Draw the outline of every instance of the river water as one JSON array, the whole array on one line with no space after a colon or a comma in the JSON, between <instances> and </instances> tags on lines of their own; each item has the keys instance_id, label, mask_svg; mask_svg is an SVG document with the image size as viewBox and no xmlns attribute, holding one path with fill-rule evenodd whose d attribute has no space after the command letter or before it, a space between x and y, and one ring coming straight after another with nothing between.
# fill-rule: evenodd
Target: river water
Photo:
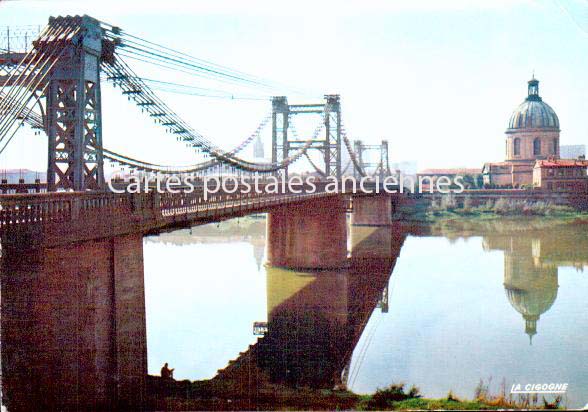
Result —
<instances>
[{"instance_id":1,"label":"river water","mask_svg":"<svg viewBox=\"0 0 588 412\"><path fill-rule=\"evenodd\" d=\"M329 388L342 385L357 393L368 393L397 382L418 386L425 397L444 397L450 390L459 397L472 398L481 379L496 394L505 386L508 395L512 384L568 383L564 401L568 407L583 407L588 401L588 346L583 342L588 334L588 234L586 225L572 224L551 225L543 221L499 221L427 227L411 234L397 228L350 227L350 269L333 272L301 273L264 266L265 220L248 219L198 227L144 239L149 374L157 374L165 361L175 368L175 379L199 380L236 374L229 361L254 356L257 366L268 373L271 382ZM253 334L256 322L265 333Z\"/></svg>"}]
</instances>

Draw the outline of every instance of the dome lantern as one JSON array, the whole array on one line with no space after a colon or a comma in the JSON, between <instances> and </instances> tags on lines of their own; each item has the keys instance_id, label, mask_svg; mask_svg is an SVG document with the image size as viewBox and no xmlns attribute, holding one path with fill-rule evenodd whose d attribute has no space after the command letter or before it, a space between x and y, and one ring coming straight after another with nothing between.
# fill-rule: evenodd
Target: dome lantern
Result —
<instances>
[{"instance_id":1,"label":"dome lantern","mask_svg":"<svg viewBox=\"0 0 588 412\"><path fill-rule=\"evenodd\" d=\"M528 129L548 129L552 131L559 131L559 120L557 115L553 109L546 103L542 99L539 94L539 81L533 77L528 83L528 95L524 102L519 105L513 112L510 118L507 134L510 130L510 132Z\"/></svg>"},{"instance_id":2,"label":"dome lantern","mask_svg":"<svg viewBox=\"0 0 588 412\"><path fill-rule=\"evenodd\" d=\"M542 101L541 97L539 95L539 81L534 78L534 75L532 79L528 81L528 96L526 100L529 101Z\"/></svg>"}]
</instances>

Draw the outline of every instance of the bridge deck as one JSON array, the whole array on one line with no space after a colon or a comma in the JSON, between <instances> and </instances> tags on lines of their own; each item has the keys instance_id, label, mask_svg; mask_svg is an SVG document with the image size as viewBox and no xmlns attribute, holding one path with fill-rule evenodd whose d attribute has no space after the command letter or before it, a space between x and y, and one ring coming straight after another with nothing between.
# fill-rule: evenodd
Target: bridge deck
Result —
<instances>
[{"instance_id":1,"label":"bridge deck","mask_svg":"<svg viewBox=\"0 0 588 412\"><path fill-rule=\"evenodd\" d=\"M266 212L274 208L289 204L305 202L317 199L339 196L339 194L322 192L299 194L288 193L282 194L251 193L241 194L218 193L210 195L205 199L203 192L183 193L174 194L170 193L124 194L81 192L48 193L0 195L0 233L4 246L33 247L42 245L46 247L131 233L142 233L146 234L217 221L259 212Z\"/></svg>"}]
</instances>

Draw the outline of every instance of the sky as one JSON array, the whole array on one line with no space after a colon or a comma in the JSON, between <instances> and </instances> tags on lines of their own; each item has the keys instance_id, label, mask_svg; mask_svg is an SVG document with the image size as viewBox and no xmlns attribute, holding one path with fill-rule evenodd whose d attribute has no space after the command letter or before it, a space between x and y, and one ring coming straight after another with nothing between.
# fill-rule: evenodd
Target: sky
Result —
<instances>
[{"instance_id":1,"label":"sky","mask_svg":"<svg viewBox=\"0 0 588 412\"><path fill-rule=\"evenodd\" d=\"M504 160L504 133L512 110L526 98L527 82L535 72L543 99L554 108L561 121L561 144L588 144L588 118L585 111L585 97L588 93L588 0L487 0L345 1L301 1L280 6L270 0L197 2L179 0L155 1L0 1L0 26L44 25L50 15L86 14L119 27L126 32L198 57L289 86L271 93L251 90L262 100L223 99L162 93L163 100L218 146L229 150L245 139L271 110L270 94L287 94L291 103L319 103L323 94L340 93L344 122L349 137L371 143L389 139L391 161L417 161L419 169L431 167L481 167L484 162ZM147 161L168 164L192 164L198 161L193 152L158 128L124 97L107 85L103 85L103 107L104 147ZM0 158L0 168L19 167L41 170L46 169L46 136L35 136L25 126ZM220 88L240 96L244 91L196 78L129 61L139 76L208 88ZM303 135L314 128L315 118L296 126ZM264 146L269 153L269 128L263 134ZM305 95L291 95L290 88L304 89Z\"/></svg>"}]
</instances>

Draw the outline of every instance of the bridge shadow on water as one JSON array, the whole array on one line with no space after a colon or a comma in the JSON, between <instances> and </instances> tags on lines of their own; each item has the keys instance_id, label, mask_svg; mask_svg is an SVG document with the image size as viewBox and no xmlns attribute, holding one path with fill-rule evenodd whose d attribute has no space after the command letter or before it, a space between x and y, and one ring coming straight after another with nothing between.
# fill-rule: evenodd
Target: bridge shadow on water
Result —
<instances>
[{"instance_id":1,"label":"bridge shadow on water","mask_svg":"<svg viewBox=\"0 0 588 412\"><path fill-rule=\"evenodd\" d=\"M316 407L323 401L326 408L349 407L343 399L319 400L321 390L345 390L352 355L373 312L378 308L388 311L387 287L406 235L400 225L382 226L351 226L351 251L347 268L337 270L297 271L267 266L267 327L263 336L232 360L210 380L191 383L187 381L171 383L152 377L149 382L150 392L156 396L156 406L161 407L171 406L163 400L170 397L198 399L197 407L203 409L251 409L284 405L299 407Z\"/></svg>"},{"instance_id":2,"label":"bridge shadow on water","mask_svg":"<svg viewBox=\"0 0 588 412\"><path fill-rule=\"evenodd\" d=\"M46 242L32 247L25 240L35 238L35 226L26 226L22 235L17 228L7 234L6 252L1 260L1 283L2 389L3 401L12 410L82 410L143 409L154 396L157 400L175 391L169 385L147 377L147 361L142 232L106 237L97 234L82 242L70 241L66 244ZM275 387L323 389L344 388L352 354L374 309L388 299L382 299L405 236L400 224L391 218L394 198L355 198L352 229L347 230L346 214L349 199L339 196L314 199L314 203L276 205L268 215L267 228L268 262L291 268L303 267L299 271L277 267L267 267L267 329L266 334L205 384L212 398L219 395L210 389L221 386L223 395L251 401L270 389L275 395ZM72 225L61 225L60 230L65 231ZM352 246L348 254L349 238Z\"/></svg>"},{"instance_id":3,"label":"bridge shadow on water","mask_svg":"<svg viewBox=\"0 0 588 412\"><path fill-rule=\"evenodd\" d=\"M343 391L355 381L349 367L355 350L354 362L361 358L361 339L369 335L366 325L376 310L406 313L406 300L395 293L396 301L388 301L387 288L407 233L399 227L391 226L351 226L351 250L348 268L336 270L299 271L267 266L267 329L264 335L242 352L211 379L206 381L165 383L153 376L150 381L151 393L157 396L156 406L173 408L181 399L195 409L353 409L357 404L357 395ZM547 338L561 344L540 321L556 301L558 293L558 269L564 266L580 269L586 266L587 254L585 228L572 226L557 229L557 235L536 221L537 228L528 222L466 222L449 226L410 228L411 237L441 237L452 242L458 239L478 239L482 253L500 251L495 269L500 271L497 279L477 279L488 289L498 280L497 297L491 302L499 308L508 307L503 315L496 314L498 321L502 322L501 315L513 322L515 335L509 335L511 329L500 330L498 342L484 345L499 352L522 336L529 339L511 359L527 359L519 368L541 374L552 372L533 369L537 361L530 362L524 355L543 348ZM434 392L438 386L446 391L455 387L456 378L466 373L473 374L473 378L457 380L466 384L457 388L468 396L473 393L481 371L501 371L505 357L498 361L491 355L481 355L473 361L466 354L459 367L450 366L435 375L435 385L431 386L430 370L415 367L418 384ZM392 350L400 354L410 351L417 356L423 355L400 336ZM387 363L398 379L404 377L401 363ZM454 341L450 339L437 341L449 354ZM428 286L432 289L452 285L451 276L446 276L446 281ZM434 312L439 309L434 300L423 299L420 305L431 303ZM530 346L534 335L544 338L540 345ZM402 331L402 323L397 321L398 335L412 336ZM420 275L413 284L431 279ZM440 365L444 365L445 359L434 359ZM451 323L441 323L452 329Z\"/></svg>"}]
</instances>

